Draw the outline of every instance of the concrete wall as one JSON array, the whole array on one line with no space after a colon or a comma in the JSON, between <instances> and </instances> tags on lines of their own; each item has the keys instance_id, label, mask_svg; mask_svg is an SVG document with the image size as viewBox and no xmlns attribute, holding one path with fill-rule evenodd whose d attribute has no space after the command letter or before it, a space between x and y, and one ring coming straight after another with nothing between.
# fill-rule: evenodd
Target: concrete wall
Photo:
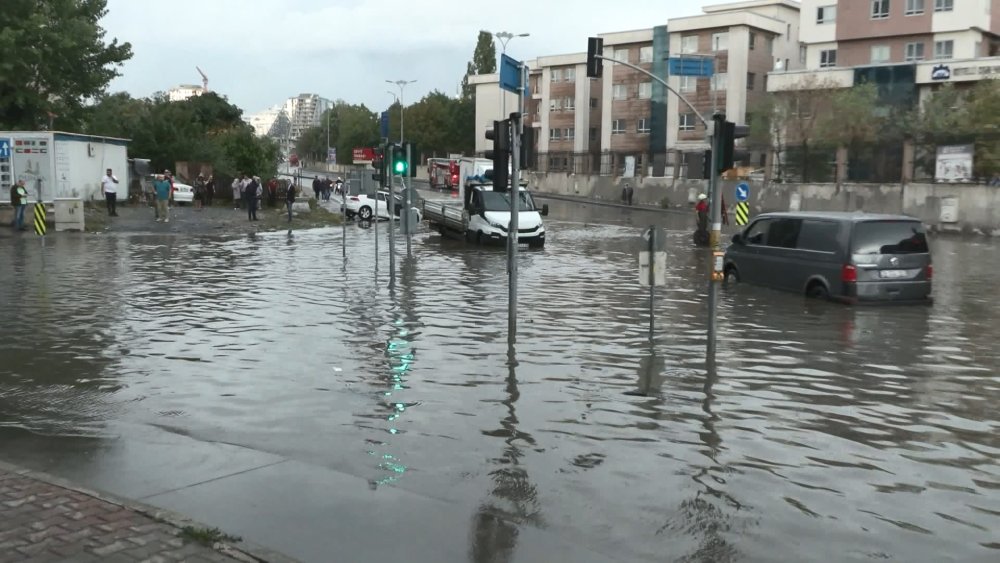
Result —
<instances>
[{"instance_id":1,"label":"concrete wall","mask_svg":"<svg viewBox=\"0 0 1000 563\"><path fill-rule=\"evenodd\" d=\"M751 181L751 215L769 211L801 210L806 211L851 211L860 210L876 213L907 214L918 218L935 230L976 233L1000 236L1000 188L981 185L943 184L768 184ZM665 178L644 178L622 179L609 176L576 175L567 173L533 173L528 176L533 190L540 192L620 203L622 188L627 180L635 187L634 200L635 204L687 209L694 203L699 193L707 192L706 182L701 180L673 180ZM723 181L722 193L729 208L735 203L734 191L737 181ZM942 211L950 202L955 204L957 221L942 222Z\"/></svg>"}]
</instances>

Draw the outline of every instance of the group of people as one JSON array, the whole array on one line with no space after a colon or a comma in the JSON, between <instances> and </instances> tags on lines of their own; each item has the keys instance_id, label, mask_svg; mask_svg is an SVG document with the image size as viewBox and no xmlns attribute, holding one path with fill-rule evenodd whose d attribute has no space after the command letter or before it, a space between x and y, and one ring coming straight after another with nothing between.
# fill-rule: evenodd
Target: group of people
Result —
<instances>
[{"instance_id":1,"label":"group of people","mask_svg":"<svg viewBox=\"0 0 1000 563\"><path fill-rule=\"evenodd\" d=\"M339 176L334 183L329 177L319 178L318 176L313 179L312 186L313 191L317 200L329 201L332 194L341 194L343 191L343 180Z\"/></svg>"},{"instance_id":2,"label":"group of people","mask_svg":"<svg viewBox=\"0 0 1000 563\"><path fill-rule=\"evenodd\" d=\"M259 176L250 176L244 173L240 173L234 180L231 186L233 194L234 209L240 209L241 207L247 210L249 221L258 221L257 212L264 193L264 189Z\"/></svg>"},{"instance_id":3,"label":"group of people","mask_svg":"<svg viewBox=\"0 0 1000 563\"><path fill-rule=\"evenodd\" d=\"M215 184L214 175L210 175L207 179L200 173L193 184L193 198L196 208L201 208L204 206L211 206L214 199L215 191Z\"/></svg>"}]
</instances>

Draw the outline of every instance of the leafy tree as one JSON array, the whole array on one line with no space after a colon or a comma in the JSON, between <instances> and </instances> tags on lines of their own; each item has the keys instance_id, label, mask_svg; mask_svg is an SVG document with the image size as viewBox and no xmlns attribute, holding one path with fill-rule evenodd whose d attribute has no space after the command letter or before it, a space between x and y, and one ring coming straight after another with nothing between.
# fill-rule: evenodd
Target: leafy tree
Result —
<instances>
[{"instance_id":1,"label":"leafy tree","mask_svg":"<svg viewBox=\"0 0 1000 563\"><path fill-rule=\"evenodd\" d=\"M75 127L81 119L85 102L102 94L111 80L119 75L118 67L132 56L131 45L127 42L119 44L117 38L105 43L105 31L98 23L106 14L106 0L3 0L3 7L0 11L0 51L3 55L0 65L0 127L10 129L33 129L49 123L51 118L58 118L65 128Z\"/></svg>"},{"instance_id":2,"label":"leafy tree","mask_svg":"<svg viewBox=\"0 0 1000 563\"><path fill-rule=\"evenodd\" d=\"M497 69L497 55L493 35L488 31L480 31L477 40L477 44L473 56L473 63L475 66L476 74L488 74L495 73Z\"/></svg>"},{"instance_id":3,"label":"leafy tree","mask_svg":"<svg viewBox=\"0 0 1000 563\"><path fill-rule=\"evenodd\" d=\"M829 162L833 159L830 148L831 143L822 137L821 118L829 108L835 94L841 90L836 83L810 76L793 87L770 94L768 103L774 111L767 127L772 145L776 144L777 127L780 125L783 132L784 158L782 167L795 170L804 182L827 179L830 174ZM751 124L753 134L753 122L761 119L755 116ZM757 134L761 135L761 125L757 127Z\"/></svg>"},{"instance_id":4,"label":"leafy tree","mask_svg":"<svg viewBox=\"0 0 1000 563\"><path fill-rule=\"evenodd\" d=\"M864 83L832 92L828 109L823 112L817 127L818 135L828 142L844 147L855 149L861 145L875 140L882 125L878 110L878 89L873 83Z\"/></svg>"},{"instance_id":5,"label":"leafy tree","mask_svg":"<svg viewBox=\"0 0 1000 563\"><path fill-rule=\"evenodd\" d=\"M974 144L975 150L974 173L981 178L989 178L1000 172L1000 80L981 80L971 88L959 89L953 84L943 85L911 115L906 132L913 140L917 148L917 164L927 170L933 169L937 146L963 144Z\"/></svg>"},{"instance_id":6,"label":"leafy tree","mask_svg":"<svg viewBox=\"0 0 1000 563\"><path fill-rule=\"evenodd\" d=\"M321 117L321 125L306 129L301 135L296 145L296 150L299 155L318 162L325 162L327 149L327 118L330 125L329 137L331 146L337 148L337 159L340 164L352 164L353 147L374 147L379 141L378 116L364 105L353 105L339 99L330 110Z\"/></svg>"}]
</instances>

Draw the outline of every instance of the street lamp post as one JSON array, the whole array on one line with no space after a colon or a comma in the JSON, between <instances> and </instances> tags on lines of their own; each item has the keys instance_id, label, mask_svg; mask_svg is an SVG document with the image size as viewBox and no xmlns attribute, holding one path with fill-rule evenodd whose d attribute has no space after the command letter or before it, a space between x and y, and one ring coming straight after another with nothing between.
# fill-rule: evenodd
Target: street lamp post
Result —
<instances>
[{"instance_id":1,"label":"street lamp post","mask_svg":"<svg viewBox=\"0 0 1000 563\"><path fill-rule=\"evenodd\" d=\"M514 34L506 31L503 31L492 34L500 40L502 48L502 55L505 54L507 44L512 38L519 37L527 37L531 35L528 33ZM501 106L500 119L502 120L506 118L506 103L505 105L506 96L504 92L499 89L499 80L498 83L498 89L500 96Z\"/></svg>"},{"instance_id":2,"label":"street lamp post","mask_svg":"<svg viewBox=\"0 0 1000 563\"><path fill-rule=\"evenodd\" d=\"M327 151L326 158L328 170L330 167L330 122L331 112L328 108L327 112L326 129L326 141Z\"/></svg>"},{"instance_id":3,"label":"street lamp post","mask_svg":"<svg viewBox=\"0 0 1000 563\"><path fill-rule=\"evenodd\" d=\"M404 112L403 105L404 103L403 92L406 85L417 82L414 80L398 80L394 81L390 80L386 80L387 83L397 85L400 91L398 99L400 107L400 144L404 143Z\"/></svg>"}]
</instances>

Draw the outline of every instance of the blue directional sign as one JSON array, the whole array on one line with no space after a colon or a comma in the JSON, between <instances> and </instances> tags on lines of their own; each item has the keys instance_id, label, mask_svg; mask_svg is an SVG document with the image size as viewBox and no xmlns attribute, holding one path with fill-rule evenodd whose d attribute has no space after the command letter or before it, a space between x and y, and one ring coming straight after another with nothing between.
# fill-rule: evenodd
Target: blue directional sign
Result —
<instances>
[{"instance_id":1,"label":"blue directional sign","mask_svg":"<svg viewBox=\"0 0 1000 563\"><path fill-rule=\"evenodd\" d=\"M691 56L687 57L670 57L668 63L668 71L671 76L678 76L711 77L714 71L713 64L713 59L708 57L700 57Z\"/></svg>"},{"instance_id":2,"label":"blue directional sign","mask_svg":"<svg viewBox=\"0 0 1000 563\"><path fill-rule=\"evenodd\" d=\"M520 93L522 86L522 73L521 71L522 63L513 58L503 54L501 58L499 81L500 88L515 93Z\"/></svg>"},{"instance_id":3,"label":"blue directional sign","mask_svg":"<svg viewBox=\"0 0 1000 563\"><path fill-rule=\"evenodd\" d=\"M736 186L735 191L736 199L741 202L748 200L750 193L750 185L744 182L741 182Z\"/></svg>"},{"instance_id":4,"label":"blue directional sign","mask_svg":"<svg viewBox=\"0 0 1000 563\"><path fill-rule=\"evenodd\" d=\"M0 158L6 159L11 157L11 139L7 138L0 138Z\"/></svg>"},{"instance_id":5,"label":"blue directional sign","mask_svg":"<svg viewBox=\"0 0 1000 563\"><path fill-rule=\"evenodd\" d=\"M389 111L383 111L380 116L380 134L382 138L389 138Z\"/></svg>"}]
</instances>

